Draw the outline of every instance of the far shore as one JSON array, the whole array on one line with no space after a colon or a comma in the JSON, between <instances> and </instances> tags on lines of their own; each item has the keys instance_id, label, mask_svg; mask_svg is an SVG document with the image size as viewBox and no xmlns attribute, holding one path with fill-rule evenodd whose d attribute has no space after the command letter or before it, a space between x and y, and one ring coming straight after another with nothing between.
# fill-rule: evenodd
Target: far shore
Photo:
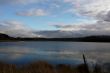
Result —
<instances>
[{"instance_id":1,"label":"far shore","mask_svg":"<svg viewBox=\"0 0 110 73\"><path fill-rule=\"evenodd\" d=\"M95 40L91 41L81 41L69 40L0 40L0 42L41 42L39 41L43 42L47 42L45 41L50 42L89 42L102 43L109 43L110 41L93 41Z\"/></svg>"},{"instance_id":2,"label":"far shore","mask_svg":"<svg viewBox=\"0 0 110 73\"><path fill-rule=\"evenodd\" d=\"M110 42L110 36L104 35L99 35L101 36L97 35L94 35L82 37L76 37L70 36L72 37L67 37L63 38L65 37L53 38L39 37L12 37L6 34L1 34L0 32L0 42L8 42L9 41L10 42L17 41L15 42L20 41L57 41L70 42Z\"/></svg>"}]
</instances>

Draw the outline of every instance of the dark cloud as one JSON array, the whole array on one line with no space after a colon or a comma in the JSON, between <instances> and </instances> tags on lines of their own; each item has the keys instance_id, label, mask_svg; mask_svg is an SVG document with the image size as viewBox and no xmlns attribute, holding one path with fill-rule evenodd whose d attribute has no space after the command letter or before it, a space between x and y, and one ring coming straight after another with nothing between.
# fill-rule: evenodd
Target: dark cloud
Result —
<instances>
[{"instance_id":1,"label":"dark cloud","mask_svg":"<svg viewBox=\"0 0 110 73\"><path fill-rule=\"evenodd\" d=\"M70 33L75 35L77 36L79 36L75 34L78 33L76 34L80 34L80 36L94 35L110 35L110 22L104 21L97 21L96 23L90 24L73 24L69 25L69 24L64 25L60 24L54 25L53 26L60 29L61 31L65 31L69 33L70 31L74 33Z\"/></svg>"},{"instance_id":2,"label":"dark cloud","mask_svg":"<svg viewBox=\"0 0 110 73\"><path fill-rule=\"evenodd\" d=\"M101 12L99 14L98 13L96 17L98 20L107 21L105 22L110 22L110 11L105 12L107 13Z\"/></svg>"}]
</instances>

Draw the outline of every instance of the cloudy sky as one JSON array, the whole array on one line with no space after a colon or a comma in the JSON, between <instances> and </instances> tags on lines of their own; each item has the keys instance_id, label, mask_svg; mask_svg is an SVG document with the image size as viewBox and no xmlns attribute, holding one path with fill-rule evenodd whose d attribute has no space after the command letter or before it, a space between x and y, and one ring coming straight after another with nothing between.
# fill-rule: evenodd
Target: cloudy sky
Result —
<instances>
[{"instance_id":1,"label":"cloudy sky","mask_svg":"<svg viewBox=\"0 0 110 73\"><path fill-rule=\"evenodd\" d=\"M81 34L88 35L88 34L93 35L99 34L104 35L110 35L110 0L0 0L0 32L10 34L8 35L15 36L20 36L24 37L26 36L31 37L36 36L40 37L45 35L33 33L33 31L53 31L57 30L62 31L66 31L66 33L71 31L71 32L75 33L77 32Z\"/></svg>"}]
</instances>

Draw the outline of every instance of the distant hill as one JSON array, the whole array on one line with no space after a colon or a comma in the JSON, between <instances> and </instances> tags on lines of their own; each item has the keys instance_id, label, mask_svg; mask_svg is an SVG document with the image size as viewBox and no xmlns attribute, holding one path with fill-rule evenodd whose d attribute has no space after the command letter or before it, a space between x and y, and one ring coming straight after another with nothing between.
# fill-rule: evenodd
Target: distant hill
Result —
<instances>
[{"instance_id":1,"label":"distant hill","mask_svg":"<svg viewBox=\"0 0 110 73\"><path fill-rule=\"evenodd\" d=\"M110 42L110 36L102 35L98 36L100 35L95 35L97 36L88 36L80 38L79 39L80 41L84 41L87 42L85 41L90 42Z\"/></svg>"},{"instance_id":2,"label":"distant hill","mask_svg":"<svg viewBox=\"0 0 110 73\"><path fill-rule=\"evenodd\" d=\"M97 35L96 37L96 35L92 36L81 37L77 37L73 38L74 37L67 38L69 37L65 38L60 38L62 37L58 38L44 38L42 37L38 38L40 37L28 38L23 38L19 37L13 38L15 37L10 37L10 36L6 34L0 33L0 41L7 41L5 40L12 41L71 41L84 42L110 42L110 36L100 35L102 36Z\"/></svg>"},{"instance_id":3,"label":"distant hill","mask_svg":"<svg viewBox=\"0 0 110 73\"><path fill-rule=\"evenodd\" d=\"M1 33L0 33L0 38L9 38L11 37L5 34Z\"/></svg>"},{"instance_id":4,"label":"distant hill","mask_svg":"<svg viewBox=\"0 0 110 73\"><path fill-rule=\"evenodd\" d=\"M0 39L11 39L15 37L12 37L6 34L2 33L0 33Z\"/></svg>"}]
</instances>

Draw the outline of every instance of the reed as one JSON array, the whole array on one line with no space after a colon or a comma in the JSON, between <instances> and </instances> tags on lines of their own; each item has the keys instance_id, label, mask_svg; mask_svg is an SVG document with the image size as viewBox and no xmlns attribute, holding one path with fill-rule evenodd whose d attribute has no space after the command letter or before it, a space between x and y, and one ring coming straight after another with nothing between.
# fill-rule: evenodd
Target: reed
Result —
<instances>
[{"instance_id":1,"label":"reed","mask_svg":"<svg viewBox=\"0 0 110 73\"><path fill-rule=\"evenodd\" d=\"M18 68L18 66L13 64L8 64L1 62L0 63L0 73L106 73L104 72L102 71L100 66L96 64L91 72L90 70L89 72L89 66L88 66L86 58L84 54L83 55L83 59L84 63L76 66L64 64L60 64L55 66L52 65L47 62L43 61L40 61L24 65ZM110 72L105 72L108 73L110 73Z\"/></svg>"}]
</instances>

